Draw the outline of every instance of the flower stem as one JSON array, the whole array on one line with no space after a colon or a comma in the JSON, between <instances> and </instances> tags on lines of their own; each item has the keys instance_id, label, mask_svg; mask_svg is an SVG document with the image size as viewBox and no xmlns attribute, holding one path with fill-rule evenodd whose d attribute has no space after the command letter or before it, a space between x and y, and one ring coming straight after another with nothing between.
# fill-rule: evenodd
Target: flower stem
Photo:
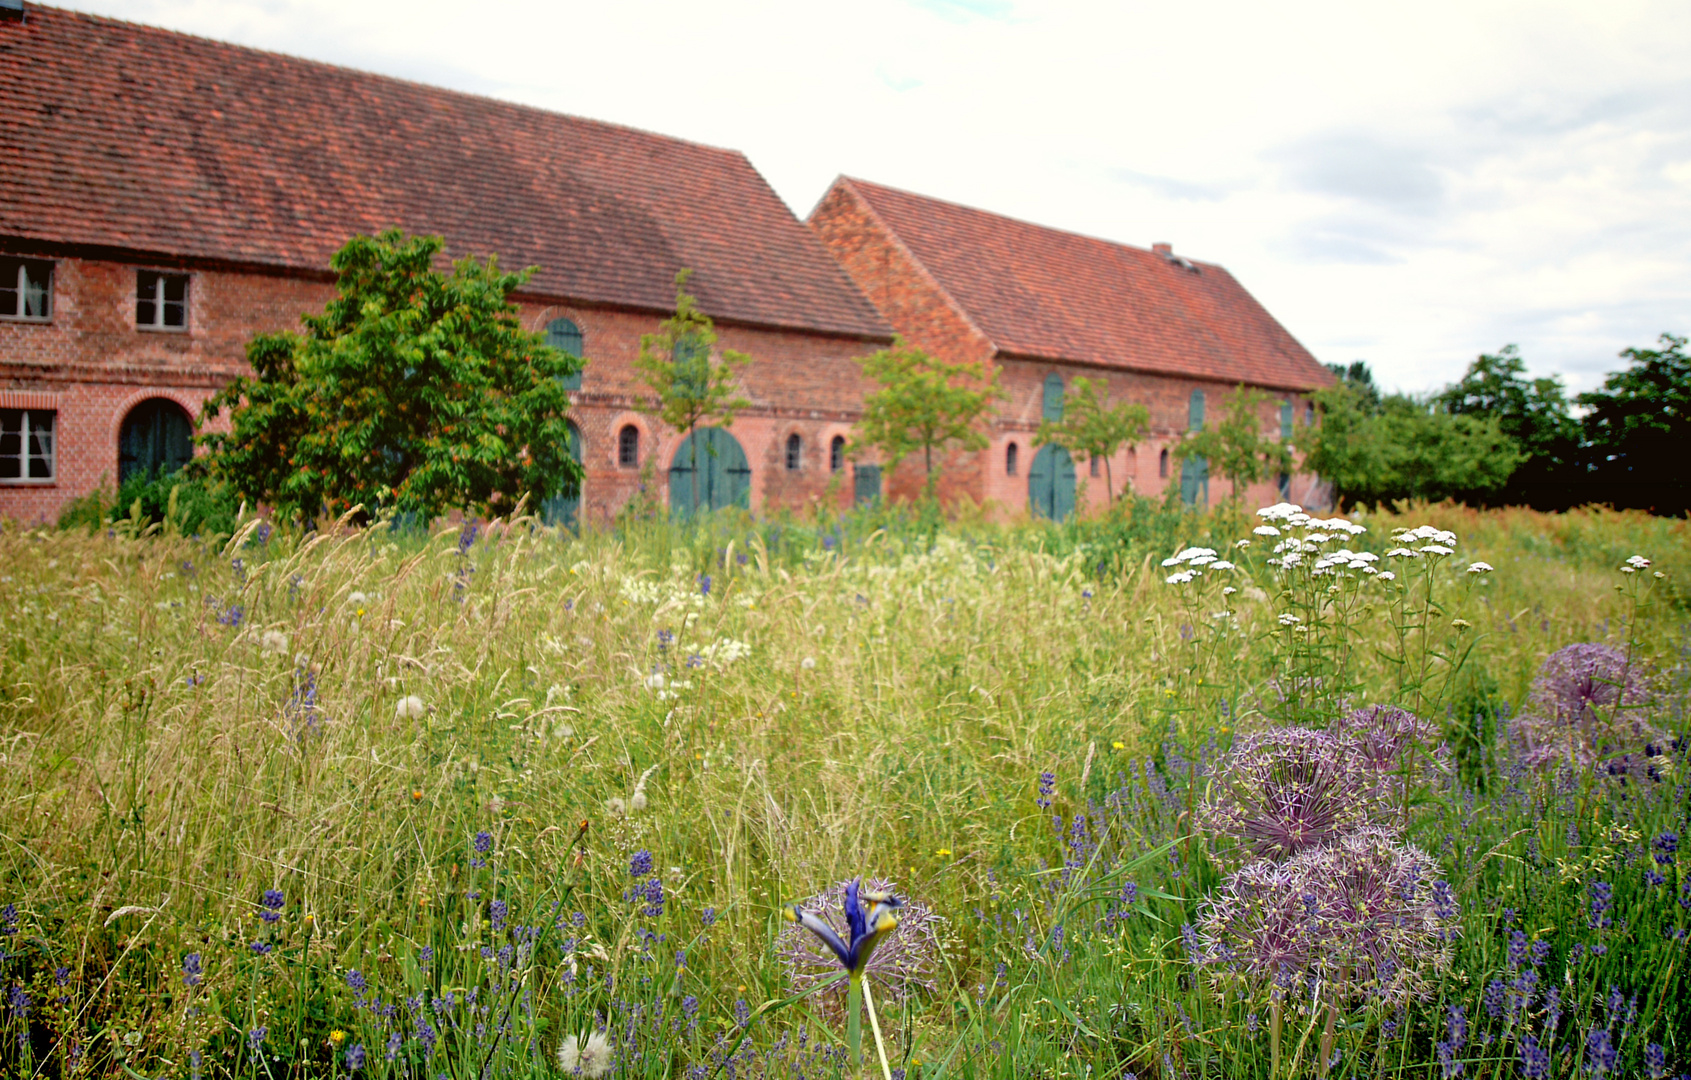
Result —
<instances>
[{"instance_id":1,"label":"flower stem","mask_svg":"<svg viewBox=\"0 0 1691 1080\"><path fill-rule=\"evenodd\" d=\"M847 1045L851 1066L857 1074L861 1075L862 1058L861 1053L861 1018L862 982L860 974L854 973L849 978L847 1000Z\"/></svg>"},{"instance_id":2,"label":"flower stem","mask_svg":"<svg viewBox=\"0 0 1691 1080\"><path fill-rule=\"evenodd\" d=\"M884 1080L891 1080L891 1073L878 1020L873 1001L869 981L866 976L862 981L864 1004L867 1011L875 1041L876 1049Z\"/></svg>"}]
</instances>

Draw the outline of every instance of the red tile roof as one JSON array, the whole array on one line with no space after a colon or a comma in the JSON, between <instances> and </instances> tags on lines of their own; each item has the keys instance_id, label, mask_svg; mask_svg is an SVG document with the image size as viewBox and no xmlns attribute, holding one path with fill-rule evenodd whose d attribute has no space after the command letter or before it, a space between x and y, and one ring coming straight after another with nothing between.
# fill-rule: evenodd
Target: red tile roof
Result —
<instances>
[{"instance_id":1,"label":"red tile roof","mask_svg":"<svg viewBox=\"0 0 1691 1080\"><path fill-rule=\"evenodd\" d=\"M1154 252L1042 226L843 176L839 181L859 197L1003 355L1058 360L1294 390L1330 385L1332 375L1223 268L1212 264L1177 261Z\"/></svg>"},{"instance_id":2,"label":"red tile roof","mask_svg":"<svg viewBox=\"0 0 1691 1080\"><path fill-rule=\"evenodd\" d=\"M506 267L540 266L528 290L547 297L672 311L674 273L683 266L696 270L690 287L708 313L732 321L880 338L891 334L884 321L742 154L618 126L30 3L25 20L0 24L0 236L288 269L326 270L331 254L352 234L392 227L444 235L453 256L498 254Z\"/></svg>"}]
</instances>

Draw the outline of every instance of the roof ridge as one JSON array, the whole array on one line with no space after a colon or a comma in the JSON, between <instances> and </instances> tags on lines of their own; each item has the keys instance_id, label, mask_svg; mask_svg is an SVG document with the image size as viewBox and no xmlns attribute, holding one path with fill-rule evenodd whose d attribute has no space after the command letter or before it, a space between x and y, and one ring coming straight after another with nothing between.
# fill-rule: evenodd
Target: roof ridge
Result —
<instances>
[{"instance_id":1,"label":"roof ridge","mask_svg":"<svg viewBox=\"0 0 1691 1080\"><path fill-rule=\"evenodd\" d=\"M843 175L839 178L854 184L874 189L997 219L1044 232L1066 236L1154 257L1162 257L1151 247L1144 247L1113 239L1046 224L953 200L945 199L901 188ZM1195 265L1221 269L1221 264L1180 256Z\"/></svg>"},{"instance_id":2,"label":"roof ridge","mask_svg":"<svg viewBox=\"0 0 1691 1080\"><path fill-rule=\"evenodd\" d=\"M558 117L611 130L626 132L724 154L746 158L742 150L685 138L637 126L497 97L491 94L455 88L279 50L242 44L145 22L44 4L30 0L28 11L49 11L57 16L139 30L176 39L185 39L224 50L238 51L326 69L342 74L412 87L427 92L477 100L516 110Z\"/></svg>"}]
</instances>

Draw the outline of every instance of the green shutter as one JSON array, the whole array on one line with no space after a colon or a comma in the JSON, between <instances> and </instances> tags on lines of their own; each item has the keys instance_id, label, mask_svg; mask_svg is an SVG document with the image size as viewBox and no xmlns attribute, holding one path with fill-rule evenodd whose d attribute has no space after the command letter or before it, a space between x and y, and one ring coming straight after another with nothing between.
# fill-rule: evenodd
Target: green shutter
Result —
<instances>
[{"instance_id":1,"label":"green shutter","mask_svg":"<svg viewBox=\"0 0 1691 1080\"><path fill-rule=\"evenodd\" d=\"M545 501L541 508L541 517L544 524L574 528L577 522L581 493L578 485L571 484ZM568 422L567 449L570 457L579 465L583 459L580 429L572 422Z\"/></svg>"},{"instance_id":2,"label":"green shutter","mask_svg":"<svg viewBox=\"0 0 1691 1080\"><path fill-rule=\"evenodd\" d=\"M669 470L670 508L673 515L682 517L691 516L697 508L709 511L731 506L748 509L751 473L746 455L735 438L724 429L702 427L683 440L675 453Z\"/></svg>"},{"instance_id":3,"label":"green shutter","mask_svg":"<svg viewBox=\"0 0 1691 1080\"><path fill-rule=\"evenodd\" d=\"M578 326L571 320L562 318L551 321L547 327L546 336L548 345L580 360L584 354L583 335ZM565 390L580 390L582 383L580 368L573 374L560 380Z\"/></svg>"},{"instance_id":4,"label":"green shutter","mask_svg":"<svg viewBox=\"0 0 1691 1080\"><path fill-rule=\"evenodd\" d=\"M1064 384L1060 375L1051 372L1044 381L1043 388L1042 415L1044 420L1052 422L1060 422L1063 416L1064 406Z\"/></svg>"},{"instance_id":5,"label":"green shutter","mask_svg":"<svg viewBox=\"0 0 1691 1080\"><path fill-rule=\"evenodd\" d=\"M1188 505L1197 505L1201 501L1204 506L1208 506L1208 460L1201 457L1188 457L1182 460L1181 471L1181 492L1183 501ZM1189 404L1189 430L1193 432L1203 431L1205 423L1205 395L1203 390L1193 390Z\"/></svg>"},{"instance_id":6,"label":"green shutter","mask_svg":"<svg viewBox=\"0 0 1691 1080\"><path fill-rule=\"evenodd\" d=\"M1073 461L1067 450L1057 445L1045 445L1035 454L1028 471L1029 508L1035 515L1056 521L1066 520L1075 510L1076 476Z\"/></svg>"},{"instance_id":7,"label":"green shutter","mask_svg":"<svg viewBox=\"0 0 1691 1080\"><path fill-rule=\"evenodd\" d=\"M1281 439L1285 441L1291 440L1293 436L1294 413L1291 399L1283 399L1280 408L1280 417Z\"/></svg>"},{"instance_id":8,"label":"green shutter","mask_svg":"<svg viewBox=\"0 0 1691 1080\"><path fill-rule=\"evenodd\" d=\"M870 505L881 498L881 470L879 465L858 463L854 465L854 503L859 506Z\"/></svg>"},{"instance_id":9,"label":"green shutter","mask_svg":"<svg viewBox=\"0 0 1691 1080\"><path fill-rule=\"evenodd\" d=\"M1202 431L1205 424L1205 396L1203 390L1194 390L1191 395L1189 406L1189 431Z\"/></svg>"}]
</instances>

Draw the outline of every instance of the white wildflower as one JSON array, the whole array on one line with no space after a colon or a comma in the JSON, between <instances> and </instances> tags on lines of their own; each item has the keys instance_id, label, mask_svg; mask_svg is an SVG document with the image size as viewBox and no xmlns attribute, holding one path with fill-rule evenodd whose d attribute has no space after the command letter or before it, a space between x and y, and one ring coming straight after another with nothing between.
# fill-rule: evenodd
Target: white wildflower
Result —
<instances>
[{"instance_id":1,"label":"white wildflower","mask_svg":"<svg viewBox=\"0 0 1691 1080\"><path fill-rule=\"evenodd\" d=\"M1406 547L1398 547L1387 551L1385 555L1389 558L1419 558L1421 553Z\"/></svg>"},{"instance_id":2,"label":"white wildflower","mask_svg":"<svg viewBox=\"0 0 1691 1080\"><path fill-rule=\"evenodd\" d=\"M815 658L806 656L808 657L803 658L800 665L803 670L814 670L816 663Z\"/></svg>"},{"instance_id":3,"label":"white wildflower","mask_svg":"<svg viewBox=\"0 0 1691 1080\"><path fill-rule=\"evenodd\" d=\"M1181 561L1178 556L1165 559L1161 563L1161 565L1166 568L1178 565Z\"/></svg>"},{"instance_id":4,"label":"white wildflower","mask_svg":"<svg viewBox=\"0 0 1691 1080\"><path fill-rule=\"evenodd\" d=\"M1328 534L1320 532L1314 532L1309 534L1304 538L1306 543L1315 544L1319 544L1327 542L1332 539Z\"/></svg>"},{"instance_id":5,"label":"white wildflower","mask_svg":"<svg viewBox=\"0 0 1691 1080\"><path fill-rule=\"evenodd\" d=\"M1284 520L1303 513L1300 505L1282 502L1269 507L1262 508L1257 511L1257 516L1270 520Z\"/></svg>"},{"instance_id":6,"label":"white wildflower","mask_svg":"<svg viewBox=\"0 0 1691 1080\"><path fill-rule=\"evenodd\" d=\"M1294 614L1288 613L1281 613L1278 617L1279 623L1283 626L1292 626L1301 622L1300 618Z\"/></svg>"},{"instance_id":7,"label":"white wildflower","mask_svg":"<svg viewBox=\"0 0 1691 1080\"><path fill-rule=\"evenodd\" d=\"M1492 572L1494 568L1488 563L1481 561L1477 561L1470 564L1466 572L1472 574L1483 574Z\"/></svg>"},{"instance_id":8,"label":"white wildflower","mask_svg":"<svg viewBox=\"0 0 1691 1080\"><path fill-rule=\"evenodd\" d=\"M1171 575L1165 579L1167 584L1176 585L1181 585L1192 582L1196 576L1193 571L1187 570Z\"/></svg>"},{"instance_id":9,"label":"white wildflower","mask_svg":"<svg viewBox=\"0 0 1691 1080\"><path fill-rule=\"evenodd\" d=\"M1235 568L1235 564L1225 560L1218 560L1209 565L1211 570L1229 570Z\"/></svg>"},{"instance_id":10,"label":"white wildflower","mask_svg":"<svg viewBox=\"0 0 1691 1080\"><path fill-rule=\"evenodd\" d=\"M1635 554L1626 560L1626 564L1636 569L1644 569L1651 565L1651 560Z\"/></svg>"},{"instance_id":11,"label":"white wildflower","mask_svg":"<svg viewBox=\"0 0 1691 1080\"><path fill-rule=\"evenodd\" d=\"M1395 573L1388 570L1386 571L1381 571L1378 575L1378 579L1388 581L1395 580Z\"/></svg>"},{"instance_id":12,"label":"white wildflower","mask_svg":"<svg viewBox=\"0 0 1691 1080\"><path fill-rule=\"evenodd\" d=\"M1622 573L1631 574L1637 572L1635 567L1622 565L1619 569Z\"/></svg>"},{"instance_id":13,"label":"white wildflower","mask_svg":"<svg viewBox=\"0 0 1691 1080\"><path fill-rule=\"evenodd\" d=\"M1235 547L1242 549L1247 548L1251 545L1252 541L1247 538L1241 538L1235 542Z\"/></svg>"},{"instance_id":14,"label":"white wildflower","mask_svg":"<svg viewBox=\"0 0 1691 1080\"><path fill-rule=\"evenodd\" d=\"M360 607L366 604L368 598L365 593L359 591L355 591L348 594L346 603L353 607Z\"/></svg>"},{"instance_id":15,"label":"white wildflower","mask_svg":"<svg viewBox=\"0 0 1691 1080\"><path fill-rule=\"evenodd\" d=\"M662 691L666 684L665 676L660 672L655 672L644 680L644 684L648 690Z\"/></svg>"},{"instance_id":16,"label":"white wildflower","mask_svg":"<svg viewBox=\"0 0 1691 1080\"><path fill-rule=\"evenodd\" d=\"M1431 544L1423 546L1420 550L1422 553L1443 556L1455 554L1451 548L1438 544Z\"/></svg>"},{"instance_id":17,"label":"white wildflower","mask_svg":"<svg viewBox=\"0 0 1691 1080\"><path fill-rule=\"evenodd\" d=\"M285 654L289 649L289 640L287 635L278 630L271 629L264 632L260 643L263 650L270 653Z\"/></svg>"},{"instance_id":18,"label":"white wildflower","mask_svg":"<svg viewBox=\"0 0 1691 1080\"><path fill-rule=\"evenodd\" d=\"M566 1036L560 1046L558 1057L561 1069L567 1075L579 1074L595 1080L609 1072L612 1062L612 1050L606 1035L600 1031L589 1035Z\"/></svg>"},{"instance_id":19,"label":"white wildflower","mask_svg":"<svg viewBox=\"0 0 1691 1080\"><path fill-rule=\"evenodd\" d=\"M1236 593L1238 590L1231 586L1225 586L1222 591L1224 595L1230 595Z\"/></svg>"},{"instance_id":20,"label":"white wildflower","mask_svg":"<svg viewBox=\"0 0 1691 1080\"><path fill-rule=\"evenodd\" d=\"M1280 530L1274 526L1266 525L1259 525L1252 530L1255 535L1270 537L1275 537L1280 535Z\"/></svg>"},{"instance_id":21,"label":"white wildflower","mask_svg":"<svg viewBox=\"0 0 1691 1080\"><path fill-rule=\"evenodd\" d=\"M619 796L614 796L605 801L605 810L607 814L613 817L620 817L625 816L627 810L625 801Z\"/></svg>"},{"instance_id":22,"label":"white wildflower","mask_svg":"<svg viewBox=\"0 0 1691 1080\"><path fill-rule=\"evenodd\" d=\"M399 700L396 706L396 717L401 720L410 719L420 719L426 714L427 708L423 700L415 695L408 695Z\"/></svg>"},{"instance_id":23,"label":"white wildflower","mask_svg":"<svg viewBox=\"0 0 1691 1080\"><path fill-rule=\"evenodd\" d=\"M629 800L628 806L631 811L637 813L645 811L648 806L648 798L643 788L635 790Z\"/></svg>"}]
</instances>

